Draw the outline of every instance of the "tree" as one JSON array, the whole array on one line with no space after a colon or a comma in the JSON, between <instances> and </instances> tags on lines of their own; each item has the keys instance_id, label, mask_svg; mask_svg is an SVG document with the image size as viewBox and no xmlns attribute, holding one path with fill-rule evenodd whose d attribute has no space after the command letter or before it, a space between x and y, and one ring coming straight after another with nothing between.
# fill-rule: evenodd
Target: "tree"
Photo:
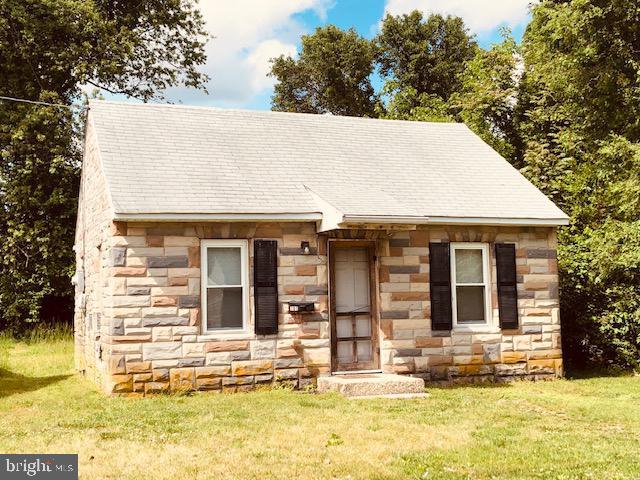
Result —
<instances>
[{"instance_id":1,"label":"tree","mask_svg":"<svg viewBox=\"0 0 640 480\"><path fill-rule=\"evenodd\" d=\"M559 265L561 274L563 333L563 341L569 366L613 364L636 367L640 362L640 263L638 257L640 242L640 122L640 78L637 73L640 66L640 6L637 2L586 0L557 1L545 0L533 8L533 17L523 39L524 70L520 98L524 116L520 127L525 144L524 173L571 215L572 225L560 231Z\"/></svg>"},{"instance_id":2,"label":"tree","mask_svg":"<svg viewBox=\"0 0 640 480\"><path fill-rule=\"evenodd\" d=\"M465 62L472 59L476 51L476 42L469 33L461 18L432 14L425 21L421 12L415 10L409 14L398 16L387 15L382 22L381 31L377 38L379 52L378 59L381 74L396 81L399 91L409 87L414 89L417 97L423 94L440 96L446 103L453 93L459 91L461 84L461 75L464 70Z\"/></svg>"},{"instance_id":3,"label":"tree","mask_svg":"<svg viewBox=\"0 0 640 480\"><path fill-rule=\"evenodd\" d=\"M202 17L192 0L142 0L123 2L107 0L0 0L0 90L2 95L69 106L81 100L81 87L87 85L98 86L112 93L120 93L146 100L159 96L166 87L181 84L202 88L206 79L196 68L205 61L204 46L206 34ZM70 280L74 259L72 251L81 143L79 139L82 115L67 108L0 101L0 292L0 327L24 328L25 323L71 316L72 300Z\"/></svg>"},{"instance_id":4,"label":"tree","mask_svg":"<svg viewBox=\"0 0 640 480\"><path fill-rule=\"evenodd\" d=\"M71 302L70 282L75 258L72 250L78 185L78 168L80 156L76 143L78 137L77 124L71 111L55 107L14 106L14 115L9 116L11 123L5 123L6 114L1 116L0 136L3 142L0 170L0 261L0 304L2 308L0 326L18 331L26 326L25 321L35 321L44 316L48 322L70 320Z\"/></svg>"},{"instance_id":5,"label":"tree","mask_svg":"<svg viewBox=\"0 0 640 480\"><path fill-rule=\"evenodd\" d=\"M640 359L640 144L630 142L624 137L613 135L606 140L599 142L599 148L585 155L572 171L566 194L571 204L572 226L562 230L560 237L559 264L561 268L563 328L564 344L573 367L612 365L637 368Z\"/></svg>"},{"instance_id":6,"label":"tree","mask_svg":"<svg viewBox=\"0 0 640 480\"><path fill-rule=\"evenodd\" d=\"M547 0L534 8L532 21L528 27L523 40L525 67L523 79L523 107L528 112L521 128L528 141L527 163L535 169L548 171L541 187L553 189L554 198L561 204L565 205L564 188L556 182L572 171L572 164L584 160L586 154L599 148L599 142L606 140L612 134L623 136L632 142L640 141L640 124L634 119L638 118L640 105L638 94L640 83L637 73L640 57L637 47L640 37L639 15L640 5L622 0L616 0L604 3L591 0L577 0L561 2Z\"/></svg>"},{"instance_id":7,"label":"tree","mask_svg":"<svg viewBox=\"0 0 640 480\"><path fill-rule=\"evenodd\" d=\"M479 48L474 58L467 63L461 78L460 91L453 94L450 100L453 109L459 112L459 118L486 142L513 164L519 166L521 155L521 145L518 129L519 68L521 63L519 48L508 30L503 30L503 42L493 46L487 51Z\"/></svg>"},{"instance_id":8,"label":"tree","mask_svg":"<svg viewBox=\"0 0 640 480\"><path fill-rule=\"evenodd\" d=\"M317 29L314 34L302 36L302 48L298 59L282 56L273 60L270 75L276 78L272 103L272 110L308 113L330 113L338 115L361 116L373 116L376 97L369 78L374 68L374 45L369 41L359 36L353 29L343 31L332 25Z\"/></svg>"},{"instance_id":9,"label":"tree","mask_svg":"<svg viewBox=\"0 0 640 480\"><path fill-rule=\"evenodd\" d=\"M450 107L439 95L423 93L419 95L413 87L398 88L396 81L391 80L386 82L383 88L383 96L389 97L385 105L378 104L376 110L380 118L389 119L434 122L454 122L455 118L451 111Z\"/></svg>"}]
</instances>

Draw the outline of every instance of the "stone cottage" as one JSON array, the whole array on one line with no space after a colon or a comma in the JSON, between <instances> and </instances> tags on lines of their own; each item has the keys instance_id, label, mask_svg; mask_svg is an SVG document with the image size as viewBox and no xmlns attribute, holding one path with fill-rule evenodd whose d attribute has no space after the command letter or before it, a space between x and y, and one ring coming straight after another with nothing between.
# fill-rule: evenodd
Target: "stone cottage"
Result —
<instances>
[{"instance_id":1,"label":"stone cottage","mask_svg":"<svg viewBox=\"0 0 640 480\"><path fill-rule=\"evenodd\" d=\"M315 115L92 101L88 112L75 250L77 258L75 324L76 366L109 393L137 395L183 390L240 391L279 381L301 387L331 378L354 379L392 374L432 381L472 381L552 378L562 374L556 245L556 226L568 224L566 215L463 124L411 122Z\"/></svg>"}]
</instances>

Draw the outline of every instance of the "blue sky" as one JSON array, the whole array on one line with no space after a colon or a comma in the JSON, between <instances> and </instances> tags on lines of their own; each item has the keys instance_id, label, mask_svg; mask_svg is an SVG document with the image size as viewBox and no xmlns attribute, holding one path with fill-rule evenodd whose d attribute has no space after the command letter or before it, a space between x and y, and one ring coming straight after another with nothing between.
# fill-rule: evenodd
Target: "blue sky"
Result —
<instances>
[{"instance_id":1,"label":"blue sky","mask_svg":"<svg viewBox=\"0 0 640 480\"><path fill-rule=\"evenodd\" d=\"M207 46L208 62L202 69L212 78L208 85L209 94L183 88L171 89L166 99L178 103L252 109L269 109L274 80L265 76L269 69L269 59L281 54L296 55L300 47L300 36L313 32L316 27L328 24L334 24L344 29L352 27L369 39L376 35L381 20L386 12L396 15L418 9L427 15L432 12L462 16L481 46L486 48L500 39L499 30L500 26L509 26L519 41L529 19L528 6L532 0L200 0L200 5L210 33L215 36Z\"/></svg>"}]
</instances>

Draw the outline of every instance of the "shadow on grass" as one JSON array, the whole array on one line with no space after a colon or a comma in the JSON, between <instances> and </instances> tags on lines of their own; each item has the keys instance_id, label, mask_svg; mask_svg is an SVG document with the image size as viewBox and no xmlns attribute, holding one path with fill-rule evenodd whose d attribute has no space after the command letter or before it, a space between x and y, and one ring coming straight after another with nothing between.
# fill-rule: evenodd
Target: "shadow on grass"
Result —
<instances>
[{"instance_id":1,"label":"shadow on grass","mask_svg":"<svg viewBox=\"0 0 640 480\"><path fill-rule=\"evenodd\" d=\"M426 382L426 386L427 390L434 389L447 390L473 388L484 389L508 388L519 382L535 382L537 381L524 378L505 382L496 382L490 381L473 383L473 382L450 383L446 382L433 382L435 383ZM615 368L610 369L600 369L572 371L566 374L564 379L569 381L580 380L615 378L633 377L640 376L636 373L630 370L626 370ZM559 379L551 380L540 380L540 382L552 382Z\"/></svg>"},{"instance_id":2,"label":"shadow on grass","mask_svg":"<svg viewBox=\"0 0 640 480\"><path fill-rule=\"evenodd\" d=\"M569 380L579 380L601 378L614 378L633 377L637 375L633 370L627 370L619 368L611 368L609 369L600 369L578 370L573 370L567 371L565 378Z\"/></svg>"},{"instance_id":3,"label":"shadow on grass","mask_svg":"<svg viewBox=\"0 0 640 480\"><path fill-rule=\"evenodd\" d=\"M71 374L47 376L45 377L30 377L18 374L0 367L0 398L8 397L14 394L24 393L38 390L73 376Z\"/></svg>"}]
</instances>

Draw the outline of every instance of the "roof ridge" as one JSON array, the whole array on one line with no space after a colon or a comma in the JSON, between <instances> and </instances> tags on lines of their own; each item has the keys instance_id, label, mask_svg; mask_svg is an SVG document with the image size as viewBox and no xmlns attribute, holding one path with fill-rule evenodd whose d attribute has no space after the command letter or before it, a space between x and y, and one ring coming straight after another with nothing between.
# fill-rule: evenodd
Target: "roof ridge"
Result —
<instances>
[{"instance_id":1,"label":"roof ridge","mask_svg":"<svg viewBox=\"0 0 640 480\"><path fill-rule=\"evenodd\" d=\"M89 110L92 104L107 104L131 107L173 108L187 110L200 110L222 112L250 114L282 116L301 116L312 117L316 119L343 119L356 122L363 121L381 122L398 124L429 125L438 125L456 128L469 128L464 122L436 122L396 119L351 116L345 115L321 114L302 112L289 112L269 110L261 110L234 108L229 108L214 106L177 104L165 103L155 103L133 102L111 100L89 99Z\"/></svg>"}]
</instances>

